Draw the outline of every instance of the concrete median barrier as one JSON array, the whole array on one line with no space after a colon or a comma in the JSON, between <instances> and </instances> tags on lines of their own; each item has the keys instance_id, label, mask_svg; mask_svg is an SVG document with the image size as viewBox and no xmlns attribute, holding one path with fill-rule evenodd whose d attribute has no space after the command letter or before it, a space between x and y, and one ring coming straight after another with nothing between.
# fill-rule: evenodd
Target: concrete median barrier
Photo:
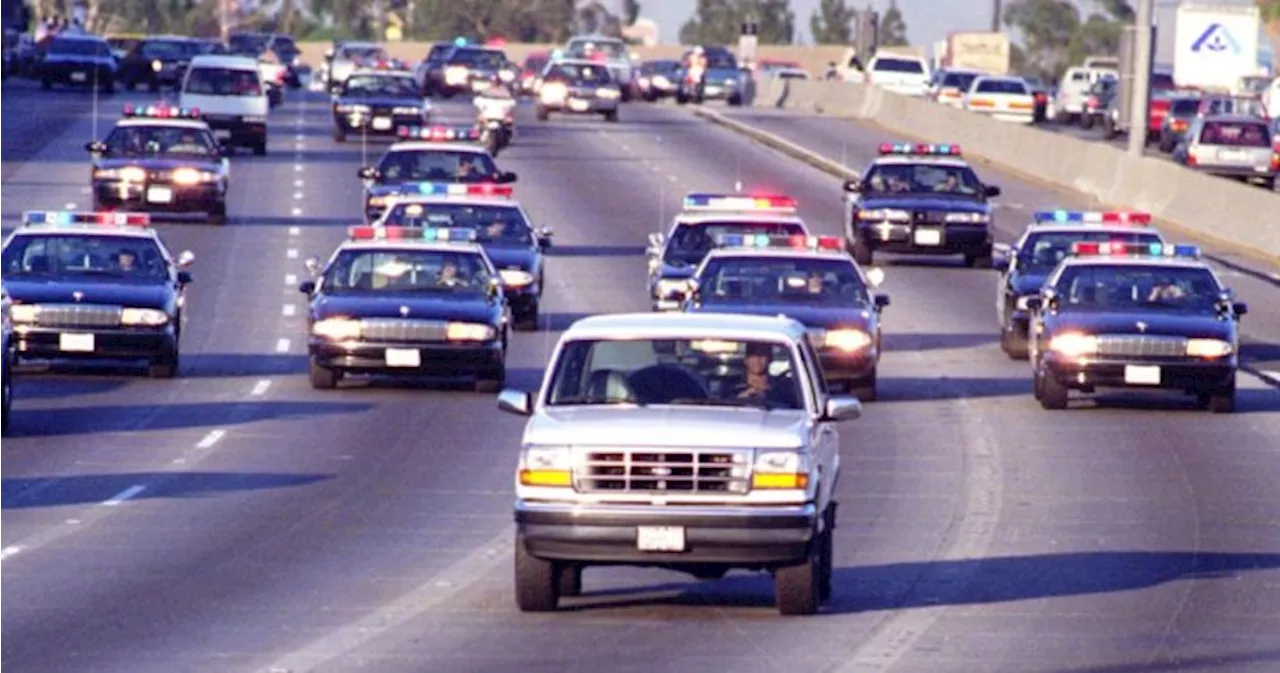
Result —
<instances>
[{"instance_id":1,"label":"concrete median barrier","mask_svg":"<svg viewBox=\"0 0 1280 673\"><path fill-rule=\"evenodd\" d=\"M1280 264L1280 193L1211 176L1151 157L1132 157L1119 148L1005 122L862 85L819 81L760 81L752 105L779 108L866 120L912 139L959 144L966 154L980 157L1039 180L1088 194L1105 203L1149 211L1156 217L1205 240L1247 251ZM776 138L767 143L788 154L813 153L803 149L782 147L787 142ZM807 162L818 166L813 157L802 157ZM758 141L761 132L752 128Z\"/></svg>"}]
</instances>

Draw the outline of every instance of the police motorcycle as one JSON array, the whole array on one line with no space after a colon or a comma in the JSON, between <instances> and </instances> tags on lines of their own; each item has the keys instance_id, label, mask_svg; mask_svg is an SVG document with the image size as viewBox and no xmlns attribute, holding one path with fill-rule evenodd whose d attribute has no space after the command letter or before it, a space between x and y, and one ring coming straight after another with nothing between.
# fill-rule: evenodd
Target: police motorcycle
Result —
<instances>
[{"instance_id":1,"label":"police motorcycle","mask_svg":"<svg viewBox=\"0 0 1280 673\"><path fill-rule=\"evenodd\" d=\"M479 126L481 130L481 140L491 155L497 156L500 151L509 145L514 137L514 113L517 103L508 86L495 77L489 88L476 94L472 102L477 110Z\"/></svg>"}]
</instances>

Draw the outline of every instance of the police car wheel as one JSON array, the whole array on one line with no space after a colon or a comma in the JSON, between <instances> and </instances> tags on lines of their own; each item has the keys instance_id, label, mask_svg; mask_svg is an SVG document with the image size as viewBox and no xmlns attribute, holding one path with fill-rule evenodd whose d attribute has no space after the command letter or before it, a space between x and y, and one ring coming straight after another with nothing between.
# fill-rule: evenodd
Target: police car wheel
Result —
<instances>
[{"instance_id":1,"label":"police car wheel","mask_svg":"<svg viewBox=\"0 0 1280 673\"><path fill-rule=\"evenodd\" d=\"M561 569L556 562L538 558L528 552L522 535L517 534L515 546L514 572L515 576L515 591L518 609L523 612L554 612L558 606L560 585L559 576Z\"/></svg>"},{"instance_id":2,"label":"police car wheel","mask_svg":"<svg viewBox=\"0 0 1280 673\"><path fill-rule=\"evenodd\" d=\"M148 368L148 374L150 378L157 379L169 379L174 378L177 374L180 360L178 351L176 349L156 356L150 361Z\"/></svg>"},{"instance_id":3,"label":"police car wheel","mask_svg":"<svg viewBox=\"0 0 1280 673\"><path fill-rule=\"evenodd\" d=\"M1235 411L1236 391L1236 387L1234 381L1227 387L1214 391L1200 393L1199 398L1203 406L1214 413L1231 413Z\"/></svg>"},{"instance_id":4,"label":"police car wheel","mask_svg":"<svg viewBox=\"0 0 1280 673\"><path fill-rule=\"evenodd\" d=\"M1042 408L1049 410L1063 410L1067 408L1069 400L1069 390L1050 375L1046 373L1038 373L1040 394L1039 399Z\"/></svg>"},{"instance_id":5,"label":"police car wheel","mask_svg":"<svg viewBox=\"0 0 1280 673\"><path fill-rule=\"evenodd\" d=\"M877 375L874 370L872 373L862 379L852 381L847 385L848 393L854 396L862 403L876 401L878 396L877 385Z\"/></svg>"},{"instance_id":6,"label":"police car wheel","mask_svg":"<svg viewBox=\"0 0 1280 673\"><path fill-rule=\"evenodd\" d=\"M347 137L345 131L339 128L335 128L333 135L333 140L336 142L342 143L346 141Z\"/></svg>"},{"instance_id":7,"label":"police car wheel","mask_svg":"<svg viewBox=\"0 0 1280 673\"><path fill-rule=\"evenodd\" d=\"M1013 330L1005 328L1001 332L1001 348L1011 360L1024 360L1028 358L1028 346L1027 339Z\"/></svg>"},{"instance_id":8,"label":"police car wheel","mask_svg":"<svg viewBox=\"0 0 1280 673\"><path fill-rule=\"evenodd\" d=\"M536 117L538 121L547 121L550 115L548 109L543 106L538 106L536 110Z\"/></svg>"},{"instance_id":9,"label":"police car wheel","mask_svg":"<svg viewBox=\"0 0 1280 673\"><path fill-rule=\"evenodd\" d=\"M506 374L506 369L504 364L497 369L482 373L477 376L474 386L476 392L488 394L499 392L505 384Z\"/></svg>"},{"instance_id":10,"label":"police car wheel","mask_svg":"<svg viewBox=\"0 0 1280 673\"><path fill-rule=\"evenodd\" d=\"M965 262L967 266L977 269L988 269L992 267L992 255L989 249L986 252L977 254L965 254Z\"/></svg>"},{"instance_id":11,"label":"police car wheel","mask_svg":"<svg viewBox=\"0 0 1280 673\"><path fill-rule=\"evenodd\" d=\"M225 202L221 202L213 205L207 215L208 223L219 226L226 223L227 215Z\"/></svg>"},{"instance_id":12,"label":"police car wheel","mask_svg":"<svg viewBox=\"0 0 1280 673\"><path fill-rule=\"evenodd\" d=\"M873 251L870 247L858 240L854 240L851 245L851 252L856 262L860 265L867 265L872 264L874 255Z\"/></svg>"},{"instance_id":13,"label":"police car wheel","mask_svg":"<svg viewBox=\"0 0 1280 673\"><path fill-rule=\"evenodd\" d=\"M342 376L339 370L321 366L313 356L309 361L308 376L310 384L313 389L334 389Z\"/></svg>"},{"instance_id":14,"label":"police car wheel","mask_svg":"<svg viewBox=\"0 0 1280 673\"><path fill-rule=\"evenodd\" d=\"M267 153L267 141L265 137L253 143L253 153L257 156L265 156Z\"/></svg>"},{"instance_id":15,"label":"police car wheel","mask_svg":"<svg viewBox=\"0 0 1280 673\"><path fill-rule=\"evenodd\" d=\"M618 112L616 109L604 113L604 117L607 122L614 123L618 122Z\"/></svg>"},{"instance_id":16,"label":"police car wheel","mask_svg":"<svg viewBox=\"0 0 1280 673\"><path fill-rule=\"evenodd\" d=\"M536 306L531 310L515 316L514 327L520 331L537 331L539 327L539 312Z\"/></svg>"}]
</instances>

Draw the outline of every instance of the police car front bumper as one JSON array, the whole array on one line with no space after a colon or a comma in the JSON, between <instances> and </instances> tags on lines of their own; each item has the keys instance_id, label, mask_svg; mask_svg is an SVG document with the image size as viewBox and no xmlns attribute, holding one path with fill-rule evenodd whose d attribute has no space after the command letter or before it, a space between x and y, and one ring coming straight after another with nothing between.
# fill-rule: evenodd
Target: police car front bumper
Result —
<instances>
[{"instance_id":1,"label":"police car front bumper","mask_svg":"<svg viewBox=\"0 0 1280 673\"><path fill-rule=\"evenodd\" d=\"M1130 359L1099 357L1066 357L1050 350L1043 355L1042 365L1046 374L1066 388L1088 391L1098 388L1118 388L1180 390L1190 393L1211 392L1230 386L1239 365L1234 357L1213 361L1186 358L1154 358Z\"/></svg>"},{"instance_id":2,"label":"police car front bumper","mask_svg":"<svg viewBox=\"0 0 1280 673\"><path fill-rule=\"evenodd\" d=\"M399 128L405 126L420 126L427 122L427 115L421 112L413 115L403 114L373 116L368 114L335 113L333 117L335 127L342 132L351 133L363 133L379 136L393 136L397 134Z\"/></svg>"},{"instance_id":3,"label":"police car front bumper","mask_svg":"<svg viewBox=\"0 0 1280 673\"><path fill-rule=\"evenodd\" d=\"M988 225L944 225L940 224L918 225L907 223L880 221L860 221L856 229L858 241L871 249L885 252L927 255L969 254L976 255L988 254L993 244Z\"/></svg>"},{"instance_id":4,"label":"police car front bumper","mask_svg":"<svg viewBox=\"0 0 1280 673\"><path fill-rule=\"evenodd\" d=\"M177 351L177 339L171 325L160 327L133 327L83 329L18 325L14 327L15 349L20 360L149 360L167 356Z\"/></svg>"},{"instance_id":5,"label":"police car front bumper","mask_svg":"<svg viewBox=\"0 0 1280 673\"><path fill-rule=\"evenodd\" d=\"M503 368L505 360L502 342L497 340L491 342L439 343L338 342L313 336L309 341L309 353L318 365L328 368L357 373L377 373L399 375L438 375L445 376L484 375Z\"/></svg>"},{"instance_id":6,"label":"police car front bumper","mask_svg":"<svg viewBox=\"0 0 1280 673\"><path fill-rule=\"evenodd\" d=\"M540 105L549 111L554 112L576 114L599 114L618 111L621 100L596 97L581 97L569 96L564 99L550 102L540 101Z\"/></svg>"},{"instance_id":7,"label":"police car front bumper","mask_svg":"<svg viewBox=\"0 0 1280 673\"><path fill-rule=\"evenodd\" d=\"M217 183L208 183L192 185L178 185L170 183L136 183L113 180L100 180L94 182L93 188L96 205L103 207L155 212L207 212L218 208L225 203L225 188Z\"/></svg>"}]
</instances>

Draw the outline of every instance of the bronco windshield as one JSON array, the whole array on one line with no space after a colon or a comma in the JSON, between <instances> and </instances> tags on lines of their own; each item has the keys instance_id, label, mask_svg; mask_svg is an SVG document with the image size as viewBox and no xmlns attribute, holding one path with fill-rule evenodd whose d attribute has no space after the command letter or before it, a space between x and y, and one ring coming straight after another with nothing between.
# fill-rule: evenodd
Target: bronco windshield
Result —
<instances>
[{"instance_id":1,"label":"bronco windshield","mask_svg":"<svg viewBox=\"0 0 1280 673\"><path fill-rule=\"evenodd\" d=\"M803 226L796 222L760 222L726 220L680 223L674 231L664 253L663 261L672 265L694 265L700 262L715 245L715 237L730 234L780 236L808 235Z\"/></svg>"},{"instance_id":2,"label":"bronco windshield","mask_svg":"<svg viewBox=\"0 0 1280 673\"><path fill-rule=\"evenodd\" d=\"M3 274L6 280L46 278L74 278L77 282L136 283L146 284L163 283L169 279L169 265L155 240L141 237L71 234L15 235L3 252Z\"/></svg>"},{"instance_id":3,"label":"bronco windshield","mask_svg":"<svg viewBox=\"0 0 1280 673\"><path fill-rule=\"evenodd\" d=\"M575 340L565 344L556 361L547 399L548 406L597 405L691 405L798 410L806 408L797 378L793 348L785 343L691 338L686 339Z\"/></svg>"}]
</instances>

